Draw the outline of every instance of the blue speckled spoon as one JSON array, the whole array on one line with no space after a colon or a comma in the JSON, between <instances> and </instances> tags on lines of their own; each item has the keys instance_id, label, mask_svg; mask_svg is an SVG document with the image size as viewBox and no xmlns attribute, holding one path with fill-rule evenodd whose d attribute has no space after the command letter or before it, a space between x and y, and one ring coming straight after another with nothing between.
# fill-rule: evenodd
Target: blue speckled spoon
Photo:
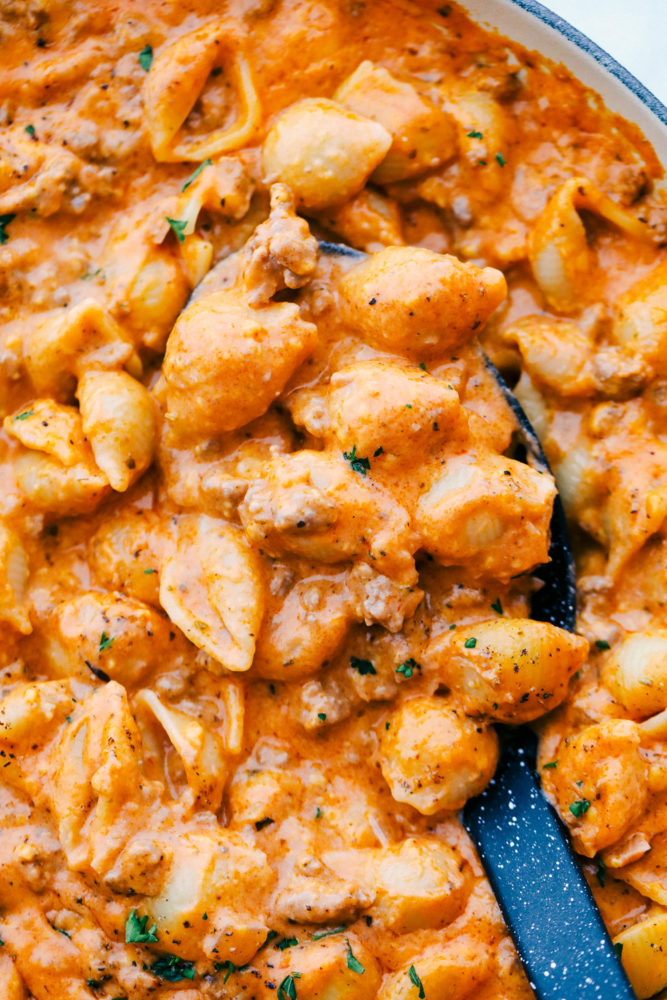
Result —
<instances>
[{"instance_id":1,"label":"blue speckled spoon","mask_svg":"<svg viewBox=\"0 0 667 1000\"><path fill-rule=\"evenodd\" d=\"M483 794L465 804L463 822L477 849L537 1000L636 1000L574 852L564 825L543 795L535 769L536 739L529 727L501 727L502 756L495 776ZM556 496L551 523L550 561L536 572L544 586L533 594L531 616L573 632L576 615L576 589L573 559L561 499ZM550 469L534 429L518 401L490 361L486 361L515 414L519 426L518 443L535 468ZM367 255L344 245L322 242L319 247L325 255L363 258Z\"/></svg>"},{"instance_id":2,"label":"blue speckled spoon","mask_svg":"<svg viewBox=\"0 0 667 1000\"><path fill-rule=\"evenodd\" d=\"M535 771L536 739L529 727L505 728L504 750L494 779L481 795L467 803L463 811L463 822L474 843L505 918L530 983L539 1000L635 1000L635 995L610 939L562 822L544 797ZM573 561L562 503L556 497L551 524L550 561L537 572L544 585L532 598L531 617L547 621L572 632L576 616L576 587ZM488 363L518 420L520 440L535 467L549 468L536 434L520 405L492 364Z\"/></svg>"}]
</instances>

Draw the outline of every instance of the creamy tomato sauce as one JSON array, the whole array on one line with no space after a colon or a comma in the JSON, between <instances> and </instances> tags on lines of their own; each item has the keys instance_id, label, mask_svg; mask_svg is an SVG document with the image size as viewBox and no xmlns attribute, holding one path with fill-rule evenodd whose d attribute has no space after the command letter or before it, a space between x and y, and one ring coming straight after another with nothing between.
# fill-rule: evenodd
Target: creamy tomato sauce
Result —
<instances>
[{"instance_id":1,"label":"creamy tomato sauce","mask_svg":"<svg viewBox=\"0 0 667 1000\"><path fill-rule=\"evenodd\" d=\"M197 998L522 1000L533 995L457 811L491 779L499 754L494 722L537 724L543 785L564 818L639 998L667 988L667 632L664 609L667 452L664 438L667 306L662 170L646 140L558 66L472 24L454 4L261 0L82 4L43 0L0 4L0 408L0 757L0 995L6 1000L193 1000ZM486 364L484 351L511 381L543 442L572 526L581 592L577 635L528 619L534 569L547 559L554 481L513 457L514 420Z\"/></svg>"}]
</instances>

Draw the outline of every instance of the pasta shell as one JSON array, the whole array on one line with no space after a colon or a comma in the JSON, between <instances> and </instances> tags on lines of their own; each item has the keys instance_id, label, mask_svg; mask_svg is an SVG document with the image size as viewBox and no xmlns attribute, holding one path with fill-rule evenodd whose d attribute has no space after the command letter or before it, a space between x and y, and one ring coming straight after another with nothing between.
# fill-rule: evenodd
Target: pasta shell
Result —
<instances>
[{"instance_id":1,"label":"pasta shell","mask_svg":"<svg viewBox=\"0 0 667 1000\"><path fill-rule=\"evenodd\" d=\"M157 424L155 407L148 390L140 383L124 372L96 372L88 372L80 381L77 391L84 431L90 442L96 462L105 474L114 490L122 492L128 489L151 464L157 442Z\"/></svg>"},{"instance_id":2,"label":"pasta shell","mask_svg":"<svg viewBox=\"0 0 667 1000\"><path fill-rule=\"evenodd\" d=\"M210 654L221 667L231 671L247 671L251 666L255 651L256 639L264 613L264 592L260 559L238 529L224 521L202 515L185 515L178 520L174 551L162 567L160 586L160 602L170 618L197 647Z\"/></svg>"},{"instance_id":3,"label":"pasta shell","mask_svg":"<svg viewBox=\"0 0 667 1000\"><path fill-rule=\"evenodd\" d=\"M154 156L160 162L173 162L185 160L200 160L239 148L251 139L260 122L261 110L250 66L243 52L241 40L224 20L214 20L186 34L159 51L152 64L144 85L143 96L150 141ZM220 63L222 53L225 57L227 74L231 77L240 111L237 118L230 126L218 129L206 136L189 138L185 135L177 142L178 134L204 86L211 71Z\"/></svg>"}]
</instances>

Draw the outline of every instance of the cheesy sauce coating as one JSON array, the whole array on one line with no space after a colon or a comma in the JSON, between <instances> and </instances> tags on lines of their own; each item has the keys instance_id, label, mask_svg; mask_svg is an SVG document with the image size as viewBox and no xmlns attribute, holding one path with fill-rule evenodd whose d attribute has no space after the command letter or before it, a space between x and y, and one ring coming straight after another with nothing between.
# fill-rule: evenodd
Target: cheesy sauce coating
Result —
<instances>
[{"instance_id":1,"label":"cheesy sauce coating","mask_svg":"<svg viewBox=\"0 0 667 1000\"><path fill-rule=\"evenodd\" d=\"M540 765L545 788L567 823L639 998L667 987L667 629L663 613L667 500L665 207L656 186L662 171L646 141L559 67L471 24L456 6L389 0L240 0L7 2L0 4L0 530L0 996L5 1000L192 1000L226 998L297 1000L526 1000L533 996L457 811L491 779L499 754L494 722L535 722L541 729ZM534 569L547 559L554 481L513 457L514 422L482 352L510 378L547 451L575 536L581 597L577 635L528 619ZM321 240L347 242L364 257L328 252Z\"/></svg>"}]
</instances>

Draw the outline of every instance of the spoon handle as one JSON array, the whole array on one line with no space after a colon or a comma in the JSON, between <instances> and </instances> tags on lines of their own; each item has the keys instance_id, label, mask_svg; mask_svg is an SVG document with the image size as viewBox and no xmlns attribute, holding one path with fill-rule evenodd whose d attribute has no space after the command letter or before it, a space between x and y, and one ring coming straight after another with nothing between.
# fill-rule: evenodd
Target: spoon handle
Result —
<instances>
[{"instance_id":1,"label":"spoon handle","mask_svg":"<svg viewBox=\"0 0 667 1000\"><path fill-rule=\"evenodd\" d=\"M477 848L481 860L514 941L531 986L539 1000L635 1000L635 995L618 959L592 895L557 815L543 796L535 772L535 736L523 727L507 744L495 777L481 796L469 801L463 811L463 823Z\"/></svg>"}]
</instances>

